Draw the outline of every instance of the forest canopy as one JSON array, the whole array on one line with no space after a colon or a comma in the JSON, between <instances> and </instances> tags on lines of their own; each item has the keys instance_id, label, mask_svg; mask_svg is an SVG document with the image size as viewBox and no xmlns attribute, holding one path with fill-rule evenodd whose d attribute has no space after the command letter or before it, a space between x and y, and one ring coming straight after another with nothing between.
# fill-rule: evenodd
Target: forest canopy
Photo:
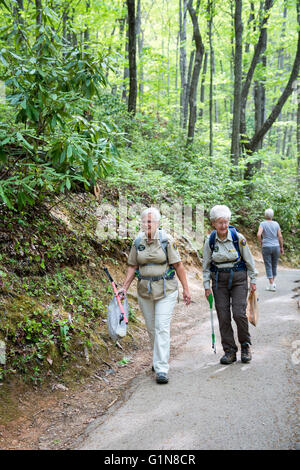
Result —
<instances>
[{"instance_id":1,"label":"forest canopy","mask_svg":"<svg viewBox=\"0 0 300 470\"><path fill-rule=\"evenodd\" d=\"M154 202L162 194L171 200L179 195L188 203L202 203L206 209L215 202L228 203L237 213L237 218L252 226L260 219L266 206L271 206L285 229L293 236L299 222L299 130L300 116L298 92L300 1L296 0L103 0L0 0L0 69L1 91L0 116L0 200L6 209L17 210L44 200L50 193L60 194L80 188L91 191L98 179L106 179L107 183L133 188L135 196L149 191Z\"/></svg>"}]
</instances>

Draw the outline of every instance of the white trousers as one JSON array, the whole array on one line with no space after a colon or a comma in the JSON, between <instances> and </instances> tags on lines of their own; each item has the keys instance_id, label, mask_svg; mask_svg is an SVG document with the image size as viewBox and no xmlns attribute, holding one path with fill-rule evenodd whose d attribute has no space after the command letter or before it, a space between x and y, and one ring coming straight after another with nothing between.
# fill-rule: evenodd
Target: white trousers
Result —
<instances>
[{"instance_id":1,"label":"white trousers","mask_svg":"<svg viewBox=\"0 0 300 470\"><path fill-rule=\"evenodd\" d=\"M138 296L138 302L144 316L149 336L153 351L153 366L156 373L162 372L167 374L169 369L170 343L170 328L172 313L178 297L178 289L176 291L159 300L146 299Z\"/></svg>"}]
</instances>

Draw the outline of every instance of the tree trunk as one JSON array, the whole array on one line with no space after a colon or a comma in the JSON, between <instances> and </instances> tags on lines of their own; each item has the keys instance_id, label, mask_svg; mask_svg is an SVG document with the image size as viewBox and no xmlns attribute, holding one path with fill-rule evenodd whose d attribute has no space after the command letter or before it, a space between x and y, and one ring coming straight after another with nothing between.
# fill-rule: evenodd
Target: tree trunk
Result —
<instances>
[{"instance_id":1,"label":"tree trunk","mask_svg":"<svg viewBox=\"0 0 300 470\"><path fill-rule=\"evenodd\" d=\"M293 143L294 129L292 125L290 125L288 126L287 137L287 141L285 153L284 157L289 157L290 153L294 152L293 151ZM290 117L291 121L296 123L296 141L297 139L297 110L296 112L292 112ZM296 143L296 157L297 155L297 141Z\"/></svg>"},{"instance_id":2,"label":"tree trunk","mask_svg":"<svg viewBox=\"0 0 300 470\"><path fill-rule=\"evenodd\" d=\"M231 26L231 32L232 32L230 40L231 48L230 72L230 83L234 83L234 72L233 68L234 60L234 10L233 6L234 6L233 0L231 0L230 3ZM231 87L228 91L228 95L230 96L230 113L233 114L233 101L231 95L232 95L231 90L232 92ZM232 130L232 126L231 124L230 132L230 136L231 138Z\"/></svg>"},{"instance_id":3,"label":"tree trunk","mask_svg":"<svg viewBox=\"0 0 300 470\"><path fill-rule=\"evenodd\" d=\"M16 6L15 4L13 7L13 16L17 23L22 24L23 24L23 19L21 14L20 13L21 11L25 11L24 10L23 0L17 0Z\"/></svg>"},{"instance_id":4,"label":"tree trunk","mask_svg":"<svg viewBox=\"0 0 300 470\"><path fill-rule=\"evenodd\" d=\"M249 16L248 23L248 28L250 29L255 18L255 9L253 1L252 0L250 5L251 9L251 12ZM245 53L248 53L250 49L250 44L248 41L245 45Z\"/></svg>"},{"instance_id":5,"label":"tree trunk","mask_svg":"<svg viewBox=\"0 0 300 470\"><path fill-rule=\"evenodd\" d=\"M270 9L272 8L273 4L273 0L265 0L264 11L265 13L261 22L260 31L260 35L257 44L256 43L254 54L247 74L245 79L243 83L241 95L241 105L240 132L242 140L244 140L247 134L246 127L246 108L247 100L249 92L255 69L258 63L261 53L265 51L266 45L266 37L267 33L266 26L270 13Z\"/></svg>"},{"instance_id":6,"label":"tree trunk","mask_svg":"<svg viewBox=\"0 0 300 470\"><path fill-rule=\"evenodd\" d=\"M42 24L42 0L35 0L36 14L36 25L39 26Z\"/></svg>"},{"instance_id":7,"label":"tree trunk","mask_svg":"<svg viewBox=\"0 0 300 470\"><path fill-rule=\"evenodd\" d=\"M285 155L286 149L287 139L288 129L289 131L287 120L288 122L289 117L289 113L288 112L285 118L285 123L283 131L283 136L282 147L280 150L281 157L283 160Z\"/></svg>"},{"instance_id":8,"label":"tree trunk","mask_svg":"<svg viewBox=\"0 0 300 470\"><path fill-rule=\"evenodd\" d=\"M139 63L139 85L138 89L139 101L139 108L140 110L143 102L144 83L143 82L144 78L143 63L143 48L144 36L144 32L141 27L141 0L138 0L137 4L136 23L136 33L138 49Z\"/></svg>"},{"instance_id":9,"label":"tree trunk","mask_svg":"<svg viewBox=\"0 0 300 470\"><path fill-rule=\"evenodd\" d=\"M264 122L265 118L265 87L264 80L256 80L254 84L254 96L255 118L255 134L260 129ZM253 174L256 170L261 168L261 160L259 160L254 163L248 162L244 175L245 179L250 179ZM261 60L263 71L264 69L266 73L266 56L264 55ZM263 139L261 139L257 146L257 150L262 149L263 143ZM264 51L266 48L267 34L265 34L265 40ZM265 76L265 73L261 75Z\"/></svg>"},{"instance_id":10,"label":"tree trunk","mask_svg":"<svg viewBox=\"0 0 300 470\"><path fill-rule=\"evenodd\" d=\"M210 133L209 131L210 136L209 143L209 154L212 159L213 153L213 86L214 64L214 53L212 41L212 0L209 0L208 5L208 13L209 17L208 24L209 48L210 48L210 77L209 100L209 125Z\"/></svg>"},{"instance_id":11,"label":"tree trunk","mask_svg":"<svg viewBox=\"0 0 300 470\"><path fill-rule=\"evenodd\" d=\"M194 137L196 120L197 116L197 108L196 104L197 98L197 90L202 63L204 52L204 47L200 31L197 17L199 8L199 0L197 4L196 12L193 7L193 0L189 0L188 8L191 18L193 25L193 36L195 43L196 49L195 58L191 82L189 97L189 104L190 112L189 116L188 137L188 144L192 143Z\"/></svg>"},{"instance_id":12,"label":"tree trunk","mask_svg":"<svg viewBox=\"0 0 300 470\"><path fill-rule=\"evenodd\" d=\"M284 65L285 52L283 48L280 48L278 52L278 71L281 72L283 71ZM283 18L281 36L282 38L286 38L286 24L287 10L286 5L284 5L283 14Z\"/></svg>"},{"instance_id":13,"label":"tree trunk","mask_svg":"<svg viewBox=\"0 0 300 470\"><path fill-rule=\"evenodd\" d=\"M297 112L297 129L296 133L297 149L297 184L299 189L300 187L300 100L298 97Z\"/></svg>"},{"instance_id":14,"label":"tree trunk","mask_svg":"<svg viewBox=\"0 0 300 470\"><path fill-rule=\"evenodd\" d=\"M187 70L186 47L186 20L187 4L187 0L179 0L179 27L180 49L180 72L181 80L180 103L180 124L182 128L186 128L187 120L188 107L187 94L187 85L188 87L187 78Z\"/></svg>"},{"instance_id":15,"label":"tree trunk","mask_svg":"<svg viewBox=\"0 0 300 470\"><path fill-rule=\"evenodd\" d=\"M129 87L128 108L128 112L135 115L136 111L137 91L137 81L136 58L136 38L135 15L135 0L127 0L128 16L128 34L129 42L128 40L129 54Z\"/></svg>"},{"instance_id":16,"label":"tree trunk","mask_svg":"<svg viewBox=\"0 0 300 470\"><path fill-rule=\"evenodd\" d=\"M84 47L86 50L89 46L88 43L90 38L89 34L89 30L88 25L85 25L84 36ZM86 0L86 11L88 14L90 7L90 0Z\"/></svg>"},{"instance_id":17,"label":"tree trunk","mask_svg":"<svg viewBox=\"0 0 300 470\"><path fill-rule=\"evenodd\" d=\"M208 54L209 53L205 52L204 59L203 69L201 82L200 93L200 100L201 106L199 112L199 119L202 120L204 112L204 108L205 92L205 80L207 68Z\"/></svg>"},{"instance_id":18,"label":"tree trunk","mask_svg":"<svg viewBox=\"0 0 300 470\"><path fill-rule=\"evenodd\" d=\"M191 84L192 74L192 72L194 64L195 55L195 51L194 48L191 52L190 57L188 70L187 85L187 97L189 97Z\"/></svg>"},{"instance_id":19,"label":"tree trunk","mask_svg":"<svg viewBox=\"0 0 300 470\"><path fill-rule=\"evenodd\" d=\"M243 31L242 16L242 0L235 0L234 26L235 28L235 43L234 66L234 92L233 115L232 129L231 150L231 159L234 166L238 165L240 153L240 127L241 105L242 76L242 35Z\"/></svg>"},{"instance_id":20,"label":"tree trunk","mask_svg":"<svg viewBox=\"0 0 300 470\"><path fill-rule=\"evenodd\" d=\"M285 103L293 91L293 86L297 79L299 71L300 61L300 27L298 31L298 37L297 50L293 66L288 82L277 103L273 109L269 116L258 131L254 135L250 141L245 143L245 146L249 154L256 151L261 140L271 127L275 121L278 117ZM297 0L297 13L298 25L300 26L300 0Z\"/></svg>"},{"instance_id":21,"label":"tree trunk","mask_svg":"<svg viewBox=\"0 0 300 470\"><path fill-rule=\"evenodd\" d=\"M118 45L116 49L117 54L121 54L122 47L123 42L123 38L125 26L126 18L125 16L122 17L117 19L117 21L119 24L119 38ZM117 85L113 84L115 85L112 85L112 94L115 95L117 94ZM116 71L116 76L120 76L120 71L118 68ZM122 92L124 91L124 87L122 86L120 87ZM125 100L126 98L126 86L125 88Z\"/></svg>"},{"instance_id":22,"label":"tree trunk","mask_svg":"<svg viewBox=\"0 0 300 470\"><path fill-rule=\"evenodd\" d=\"M123 84L122 99L127 102L128 102L127 89L127 80L129 77L129 69L128 65L129 51L129 37L128 22L128 18L126 19L126 23L127 29L126 27L125 42L125 62L123 76Z\"/></svg>"}]
</instances>

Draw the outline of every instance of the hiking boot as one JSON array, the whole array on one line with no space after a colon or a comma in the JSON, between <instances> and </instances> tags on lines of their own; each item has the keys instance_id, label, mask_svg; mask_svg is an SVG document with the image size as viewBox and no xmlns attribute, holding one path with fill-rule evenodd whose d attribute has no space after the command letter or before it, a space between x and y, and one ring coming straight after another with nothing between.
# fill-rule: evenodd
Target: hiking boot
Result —
<instances>
[{"instance_id":1,"label":"hiking boot","mask_svg":"<svg viewBox=\"0 0 300 470\"><path fill-rule=\"evenodd\" d=\"M226 364L227 365L232 363L236 361L236 352L232 350L228 350L227 352L226 350L224 356L220 359L220 363L222 364Z\"/></svg>"},{"instance_id":2,"label":"hiking boot","mask_svg":"<svg viewBox=\"0 0 300 470\"><path fill-rule=\"evenodd\" d=\"M241 360L243 363L247 363L251 361L252 357L249 343L245 342L246 343L242 343L241 348Z\"/></svg>"},{"instance_id":3,"label":"hiking boot","mask_svg":"<svg viewBox=\"0 0 300 470\"><path fill-rule=\"evenodd\" d=\"M156 382L159 384L164 384L168 383L168 379L167 374L163 373L157 373L156 376Z\"/></svg>"}]
</instances>

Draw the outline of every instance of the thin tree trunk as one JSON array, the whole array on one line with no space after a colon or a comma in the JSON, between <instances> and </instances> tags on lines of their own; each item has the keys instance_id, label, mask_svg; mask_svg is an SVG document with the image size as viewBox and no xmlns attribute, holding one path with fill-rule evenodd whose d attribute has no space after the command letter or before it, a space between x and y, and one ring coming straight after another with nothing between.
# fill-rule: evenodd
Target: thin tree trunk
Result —
<instances>
[{"instance_id":1,"label":"thin tree trunk","mask_svg":"<svg viewBox=\"0 0 300 470\"><path fill-rule=\"evenodd\" d=\"M282 146L280 152L282 159L284 159L286 150L287 139L288 131L289 130L287 122L286 121L284 127L283 131L283 135ZM289 113L287 113L285 120L288 121Z\"/></svg>"},{"instance_id":2,"label":"thin tree trunk","mask_svg":"<svg viewBox=\"0 0 300 470\"><path fill-rule=\"evenodd\" d=\"M42 24L42 0L35 0L36 14L36 25L39 26Z\"/></svg>"},{"instance_id":3,"label":"thin tree trunk","mask_svg":"<svg viewBox=\"0 0 300 470\"><path fill-rule=\"evenodd\" d=\"M21 14L20 13L21 11L25 11L24 10L23 0L17 0L16 6L15 4L13 7L13 14L14 18L18 24L23 24L23 19Z\"/></svg>"},{"instance_id":4,"label":"thin tree trunk","mask_svg":"<svg viewBox=\"0 0 300 470\"><path fill-rule=\"evenodd\" d=\"M298 97L297 112L297 122L296 139L297 147L296 145L297 153L297 184L299 189L300 187L300 101ZM298 85L298 88L297 93L299 93L300 92L300 88Z\"/></svg>"},{"instance_id":5,"label":"thin tree trunk","mask_svg":"<svg viewBox=\"0 0 300 470\"><path fill-rule=\"evenodd\" d=\"M284 67L284 63L285 53L283 48L280 48L278 52L278 69L279 73L282 73ZM286 5L284 5L283 14L282 28L281 35L282 38L286 38L286 26L287 10Z\"/></svg>"},{"instance_id":6,"label":"thin tree trunk","mask_svg":"<svg viewBox=\"0 0 300 470\"><path fill-rule=\"evenodd\" d=\"M188 67L187 85L187 95L189 98L190 88L191 86L192 72L194 64L195 54L195 50L193 49L190 54L189 66Z\"/></svg>"},{"instance_id":7,"label":"thin tree trunk","mask_svg":"<svg viewBox=\"0 0 300 470\"><path fill-rule=\"evenodd\" d=\"M257 44L256 43L254 54L249 68L245 79L243 83L241 95L241 108L240 129L240 133L243 141L247 133L246 128L246 108L247 100L249 92L255 69L258 63L261 53L264 52L266 45L266 35L267 33L266 26L274 0L265 0L264 11L265 13L262 20L260 28L260 35Z\"/></svg>"},{"instance_id":8,"label":"thin tree trunk","mask_svg":"<svg viewBox=\"0 0 300 470\"><path fill-rule=\"evenodd\" d=\"M203 118L204 111L205 91L205 80L207 68L208 54L209 53L205 52L204 59L203 69L201 82L200 93L200 100L201 106L199 112L199 119L202 120Z\"/></svg>"},{"instance_id":9,"label":"thin tree trunk","mask_svg":"<svg viewBox=\"0 0 300 470\"><path fill-rule=\"evenodd\" d=\"M204 52L204 48L198 22L199 1L197 3L196 11L194 10L193 5L193 0L189 0L188 7L192 22L193 26L193 37L195 42L196 50L195 58L191 82L189 97L189 105L190 111L189 115L188 136L188 144L192 143L194 137L196 120L197 118L197 108L196 104L197 100L197 90L202 63Z\"/></svg>"},{"instance_id":10,"label":"thin tree trunk","mask_svg":"<svg viewBox=\"0 0 300 470\"><path fill-rule=\"evenodd\" d=\"M265 88L264 79L260 80L256 80L254 84L254 96L255 118L255 134L260 129L264 122L265 118ZM259 160L254 163L248 162L245 172L245 179L249 179L253 174L255 170L261 168L261 160ZM262 64L262 69L266 71L266 56L264 55L260 61ZM266 50L267 32L264 36L264 41L263 50ZM258 144L257 149L262 149L263 143L263 138ZM266 72L261 75L265 76Z\"/></svg>"},{"instance_id":11,"label":"thin tree trunk","mask_svg":"<svg viewBox=\"0 0 300 470\"><path fill-rule=\"evenodd\" d=\"M89 46L88 43L90 38L89 33L89 29L87 25L85 25L84 36L84 47L86 50ZM90 0L86 0L86 11L88 14L90 7Z\"/></svg>"},{"instance_id":12,"label":"thin tree trunk","mask_svg":"<svg viewBox=\"0 0 300 470\"><path fill-rule=\"evenodd\" d=\"M241 105L242 76L242 35L243 31L242 16L242 0L235 0L234 27L235 25L235 44L234 67L234 92L233 115L232 129L231 150L231 159L234 166L238 165L240 153L240 127Z\"/></svg>"},{"instance_id":13,"label":"thin tree trunk","mask_svg":"<svg viewBox=\"0 0 300 470\"><path fill-rule=\"evenodd\" d=\"M249 16L248 24L248 28L250 29L253 22L255 18L255 13L254 15L255 9L254 4L252 0L250 5L251 9L251 12ZM250 43L248 42L246 42L245 47L245 53L248 53L250 50Z\"/></svg>"},{"instance_id":14,"label":"thin tree trunk","mask_svg":"<svg viewBox=\"0 0 300 470\"><path fill-rule=\"evenodd\" d=\"M187 0L179 0L179 19L180 51L180 71L181 81L180 104L180 124L182 128L186 128L187 120L188 105L187 98L187 70L186 47L186 20L187 4Z\"/></svg>"},{"instance_id":15,"label":"thin tree trunk","mask_svg":"<svg viewBox=\"0 0 300 470\"><path fill-rule=\"evenodd\" d=\"M285 153L284 157L289 157L293 150L293 145L294 127L291 125L288 126L287 135L287 141ZM296 123L296 140L297 138L297 111L292 113L291 114L291 121ZM296 144L296 154L297 152L297 142Z\"/></svg>"},{"instance_id":16,"label":"thin tree trunk","mask_svg":"<svg viewBox=\"0 0 300 470\"><path fill-rule=\"evenodd\" d=\"M300 28L298 30L298 37L297 50L292 70L287 84L276 104L269 116L265 121L261 127L254 135L250 141L246 142L245 146L249 154L257 150L258 145L261 140L271 127L278 117L285 103L293 91L293 84L297 79L299 71L300 61ZM298 25L300 26L300 0L297 0L297 13Z\"/></svg>"},{"instance_id":17,"label":"thin tree trunk","mask_svg":"<svg viewBox=\"0 0 300 470\"><path fill-rule=\"evenodd\" d=\"M124 30L125 26L126 18L125 16L122 17L117 19L117 21L119 24L119 40L118 45L116 49L117 53L120 54L122 49L123 40ZM112 94L115 95L116 95L117 91L117 85L113 85L112 88ZM120 71L118 68L116 71L116 75L119 76L120 76ZM126 92L126 87L121 86L122 93L123 93L125 87L125 92ZM125 93L125 98L123 99L126 99L126 93Z\"/></svg>"},{"instance_id":18,"label":"thin tree trunk","mask_svg":"<svg viewBox=\"0 0 300 470\"><path fill-rule=\"evenodd\" d=\"M208 0L208 16L209 14L208 27L209 44L210 52L210 77L209 100L209 127L210 131L209 148L209 154L212 159L213 153L213 86L214 64L214 53L212 41L212 0Z\"/></svg>"},{"instance_id":19,"label":"thin tree trunk","mask_svg":"<svg viewBox=\"0 0 300 470\"><path fill-rule=\"evenodd\" d=\"M127 102L128 102L127 89L127 80L129 77L129 69L128 65L129 51L129 38L128 21L128 17L126 20L127 29L126 27L125 44L125 63L123 75L123 84L122 99Z\"/></svg>"},{"instance_id":20,"label":"thin tree trunk","mask_svg":"<svg viewBox=\"0 0 300 470\"><path fill-rule=\"evenodd\" d=\"M231 24L231 36L230 40L231 46L231 52L230 69L230 83L234 83L234 68L232 64L234 64L234 13L233 4L234 6L233 0L231 0L230 3ZM233 101L231 97L232 93L231 92L231 87L229 91L228 89L228 94L230 97L230 113L233 114ZM232 129L232 125L230 131L230 135L231 137Z\"/></svg>"},{"instance_id":21,"label":"thin tree trunk","mask_svg":"<svg viewBox=\"0 0 300 470\"><path fill-rule=\"evenodd\" d=\"M143 82L144 78L143 65L143 49L144 33L141 27L141 0L137 1L136 25L136 32L138 49L139 63L139 85L138 89L139 103L139 108L140 110L143 102L144 83Z\"/></svg>"},{"instance_id":22,"label":"thin tree trunk","mask_svg":"<svg viewBox=\"0 0 300 470\"><path fill-rule=\"evenodd\" d=\"M127 0L128 16L128 33L129 39L128 43L129 49L129 80L130 84L129 87L128 108L128 112L135 115L136 111L137 91L137 81L136 58L136 38L135 15L135 0Z\"/></svg>"}]
</instances>

